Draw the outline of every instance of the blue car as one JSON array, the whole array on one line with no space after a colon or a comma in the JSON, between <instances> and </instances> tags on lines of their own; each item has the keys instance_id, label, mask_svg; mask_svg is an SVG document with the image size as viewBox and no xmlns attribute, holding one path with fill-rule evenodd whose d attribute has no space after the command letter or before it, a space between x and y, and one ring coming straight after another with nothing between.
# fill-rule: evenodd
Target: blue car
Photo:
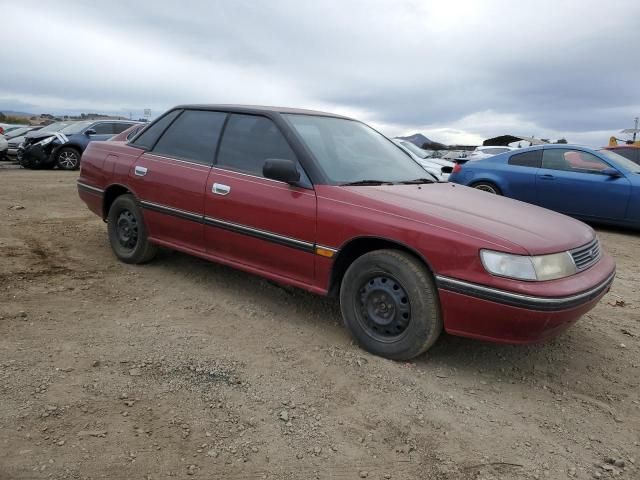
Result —
<instances>
[{"instance_id":1,"label":"blue car","mask_svg":"<svg viewBox=\"0 0 640 480\"><path fill-rule=\"evenodd\" d=\"M25 139L18 151L18 158L23 168L52 168L56 167L67 170L79 169L81 157L89 142L107 140L127 129L138 122L122 120L98 120L96 121L80 121L67 124L64 128L51 131L45 128L41 131L26 135Z\"/></svg>"},{"instance_id":2,"label":"blue car","mask_svg":"<svg viewBox=\"0 0 640 480\"><path fill-rule=\"evenodd\" d=\"M525 148L497 155L484 160L472 161L455 167L448 181L473 187L493 194L502 195L550 209L587 221L636 228L640 228L640 165L610 150L594 150L587 147L555 144Z\"/></svg>"}]
</instances>

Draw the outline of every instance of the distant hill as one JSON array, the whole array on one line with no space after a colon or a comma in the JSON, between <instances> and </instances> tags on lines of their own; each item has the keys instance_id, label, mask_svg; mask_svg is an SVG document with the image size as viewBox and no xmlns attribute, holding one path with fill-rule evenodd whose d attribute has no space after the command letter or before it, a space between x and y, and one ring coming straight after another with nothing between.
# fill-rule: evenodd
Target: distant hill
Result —
<instances>
[{"instance_id":1,"label":"distant hill","mask_svg":"<svg viewBox=\"0 0 640 480\"><path fill-rule=\"evenodd\" d=\"M0 112L7 116L22 117L27 117L27 118L32 116L35 114L25 112L21 112L8 110L2 110L0 107Z\"/></svg>"},{"instance_id":2,"label":"distant hill","mask_svg":"<svg viewBox=\"0 0 640 480\"><path fill-rule=\"evenodd\" d=\"M440 149L445 148L445 145L438 142L433 141L427 137L420 133L417 133L412 135L403 137L395 137L397 138L408 141L421 148L432 149Z\"/></svg>"},{"instance_id":3,"label":"distant hill","mask_svg":"<svg viewBox=\"0 0 640 480\"><path fill-rule=\"evenodd\" d=\"M434 143L428 138L421 133L417 133L412 135L403 137L395 137L397 138L408 141L414 144L419 147L421 147L425 143Z\"/></svg>"}]
</instances>

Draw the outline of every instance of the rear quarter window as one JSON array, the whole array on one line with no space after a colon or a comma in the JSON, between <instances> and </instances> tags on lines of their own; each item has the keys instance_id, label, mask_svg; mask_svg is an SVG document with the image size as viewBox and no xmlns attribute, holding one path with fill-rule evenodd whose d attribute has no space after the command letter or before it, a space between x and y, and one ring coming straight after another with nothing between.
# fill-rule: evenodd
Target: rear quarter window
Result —
<instances>
[{"instance_id":1,"label":"rear quarter window","mask_svg":"<svg viewBox=\"0 0 640 480\"><path fill-rule=\"evenodd\" d=\"M509 159L508 164L511 165L529 167L536 168L540 168L542 163L542 150L535 151L519 153L512 155Z\"/></svg>"},{"instance_id":2,"label":"rear quarter window","mask_svg":"<svg viewBox=\"0 0 640 480\"><path fill-rule=\"evenodd\" d=\"M183 110L175 110L166 114L157 120L147 128L136 138L131 143L131 145L140 147L148 150L152 148L165 130L182 111Z\"/></svg>"}]
</instances>

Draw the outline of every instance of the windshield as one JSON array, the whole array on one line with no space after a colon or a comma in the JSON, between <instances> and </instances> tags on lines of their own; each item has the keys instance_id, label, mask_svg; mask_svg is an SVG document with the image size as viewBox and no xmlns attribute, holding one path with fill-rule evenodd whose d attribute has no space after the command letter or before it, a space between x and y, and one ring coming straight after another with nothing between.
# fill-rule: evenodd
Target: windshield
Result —
<instances>
[{"instance_id":1,"label":"windshield","mask_svg":"<svg viewBox=\"0 0 640 480\"><path fill-rule=\"evenodd\" d=\"M57 122L46 126L39 130L37 131L40 132L55 132L59 131L68 126L72 124L72 122Z\"/></svg>"},{"instance_id":2,"label":"windshield","mask_svg":"<svg viewBox=\"0 0 640 480\"><path fill-rule=\"evenodd\" d=\"M86 128L95 122L89 121L80 121L82 122L77 122L69 125L61 130L60 131L61 133L68 134L75 134L80 133Z\"/></svg>"},{"instance_id":3,"label":"windshield","mask_svg":"<svg viewBox=\"0 0 640 480\"><path fill-rule=\"evenodd\" d=\"M25 133L31 130L31 128L29 127L21 127L9 131L6 135L7 138L11 138L23 135Z\"/></svg>"},{"instance_id":4,"label":"windshield","mask_svg":"<svg viewBox=\"0 0 640 480\"><path fill-rule=\"evenodd\" d=\"M616 166L617 166L630 171L634 173L640 173L640 166L634 162L612 151L603 149L597 151L602 154Z\"/></svg>"},{"instance_id":5,"label":"windshield","mask_svg":"<svg viewBox=\"0 0 640 480\"><path fill-rule=\"evenodd\" d=\"M411 152L420 158L424 158L423 159L427 157L427 152L422 149L418 147L414 144L408 141L400 141L403 147L404 147Z\"/></svg>"},{"instance_id":6,"label":"windshield","mask_svg":"<svg viewBox=\"0 0 640 480\"><path fill-rule=\"evenodd\" d=\"M429 176L424 170L395 144L371 128L362 123L346 119L308 115L286 114L284 116L302 138L317 160L320 168L332 184L343 184L370 180L384 182L398 182L409 181Z\"/></svg>"}]
</instances>

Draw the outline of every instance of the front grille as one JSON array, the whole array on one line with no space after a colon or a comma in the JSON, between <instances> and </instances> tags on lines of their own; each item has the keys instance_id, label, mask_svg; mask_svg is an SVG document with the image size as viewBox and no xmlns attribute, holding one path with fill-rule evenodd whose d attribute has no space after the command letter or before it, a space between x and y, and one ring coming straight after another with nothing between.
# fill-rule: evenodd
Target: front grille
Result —
<instances>
[{"instance_id":1,"label":"front grille","mask_svg":"<svg viewBox=\"0 0 640 480\"><path fill-rule=\"evenodd\" d=\"M599 259L601 255L599 242L596 237L593 241L588 244L570 251L575 264L579 271L585 270L595 264Z\"/></svg>"},{"instance_id":2,"label":"front grille","mask_svg":"<svg viewBox=\"0 0 640 480\"><path fill-rule=\"evenodd\" d=\"M448 174L452 173L453 167L448 166L444 166L441 168L441 172L444 174Z\"/></svg>"}]
</instances>

